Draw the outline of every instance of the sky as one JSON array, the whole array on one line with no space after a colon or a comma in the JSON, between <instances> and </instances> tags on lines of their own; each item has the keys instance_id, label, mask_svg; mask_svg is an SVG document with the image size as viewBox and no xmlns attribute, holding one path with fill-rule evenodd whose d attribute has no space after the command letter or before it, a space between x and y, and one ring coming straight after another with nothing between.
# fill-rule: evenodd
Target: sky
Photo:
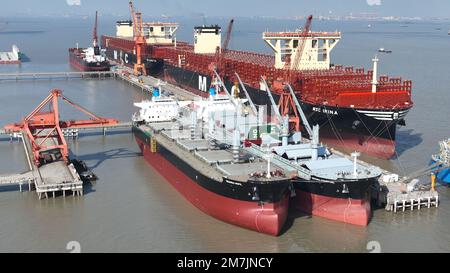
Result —
<instances>
[{"instance_id":1,"label":"sky","mask_svg":"<svg viewBox=\"0 0 450 273\"><path fill-rule=\"evenodd\" d=\"M444 0L323 0L192 0L135 0L135 6L148 16L159 16L163 15L172 16L204 16L208 17L219 16L269 16L282 17L303 16L307 14L344 16L345 15L363 13L375 13L381 16L421 17L426 18L439 17L450 18L450 0ZM13 16L17 15L28 16L41 16L70 14L83 15L90 15L96 10L105 15L129 16L128 0L16 0L12 1L2 0L0 16Z\"/></svg>"}]
</instances>

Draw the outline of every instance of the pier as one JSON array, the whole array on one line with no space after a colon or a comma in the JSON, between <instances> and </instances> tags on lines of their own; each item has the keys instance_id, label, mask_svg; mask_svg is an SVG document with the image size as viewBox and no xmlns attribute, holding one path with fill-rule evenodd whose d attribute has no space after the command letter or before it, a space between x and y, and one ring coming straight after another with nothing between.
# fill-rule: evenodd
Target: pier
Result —
<instances>
[{"instance_id":1,"label":"pier","mask_svg":"<svg viewBox=\"0 0 450 273\"><path fill-rule=\"evenodd\" d=\"M87 71L83 72L73 71L69 71L67 72L38 72L16 73L0 73L0 82L7 81L40 80L58 80L79 79L89 79L93 78L98 79L103 79L109 77L114 77L116 72L108 71Z\"/></svg>"},{"instance_id":2,"label":"pier","mask_svg":"<svg viewBox=\"0 0 450 273\"><path fill-rule=\"evenodd\" d=\"M125 67L121 67L120 69L115 70L114 78L123 80L136 87L146 92L152 93L153 88L162 85L164 86L164 90L169 92L176 96L178 99L185 100L191 100L195 98L201 98L201 97L170 83L164 82L158 79L151 76L143 76L137 77L132 74L134 72L130 69Z\"/></svg>"},{"instance_id":3,"label":"pier","mask_svg":"<svg viewBox=\"0 0 450 273\"><path fill-rule=\"evenodd\" d=\"M106 135L107 131L112 130L131 130L132 122L120 122L122 123L113 124L89 126L83 126L69 127L62 129L64 136L69 137L78 137L80 131L101 131L103 135Z\"/></svg>"},{"instance_id":4,"label":"pier","mask_svg":"<svg viewBox=\"0 0 450 273\"><path fill-rule=\"evenodd\" d=\"M121 123L114 119L109 119L97 116L63 96L61 90L55 89L26 117L19 123L7 124L0 132L0 134L4 134L8 135L12 138L17 138L22 141L27 162L28 170L18 174L0 175L0 185L19 185L21 192L23 184L28 184L29 191L34 187L39 198L48 198L51 194L54 198L58 192L65 196L68 190L72 195L83 196L83 182L75 167L71 162L69 158L69 152L67 143L65 139L65 134L73 133L71 136L78 136L78 130L103 130L104 135L107 129L122 128L130 128L131 123ZM87 120L80 120L60 121L59 116L59 112L58 97L91 118ZM47 107L52 110L47 111Z\"/></svg>"},{"instance_id":5,"label":"pier","mask_svg":"<svg viewBox=\"0 0 450 273\"><path fill-rule=\"evenodd\" d=\"M39 166L33 163L35 160L30 139L20 134L19 136L23 142L24 150L29 169L28 171L18 174L0 175L0 186L11 185L19 185L20 192L22 192L24 183L28 185L28 191L35 189L39 199L45 198L49 198L49 194L55 198L56 194L60 192L64 197L69 190L73 195L82 196L83 194L83 182L77 172L73 164L68 164L63 160L57 161ZM56 141L55 139L51 139L48 141Z\"/></svg>"}]
</instances>

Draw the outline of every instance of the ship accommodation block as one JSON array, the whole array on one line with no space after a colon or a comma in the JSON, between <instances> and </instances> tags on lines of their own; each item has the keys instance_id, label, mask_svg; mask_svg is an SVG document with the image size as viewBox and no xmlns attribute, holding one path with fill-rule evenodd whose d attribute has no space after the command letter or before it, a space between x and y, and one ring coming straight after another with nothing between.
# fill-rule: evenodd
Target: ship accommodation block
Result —
<instances>
[{"instance_id":1,"label":"ship accommodation block","mask_svg":"<svg viewBox=\"0 0 450 273\"><path fill-rule=\"evenodd\" d=\"M332 50L340 40L341 36L340 32L309 32L305 38L302 32L264 32L262 38L273 50L275 54L275 62L274 66L278 69L287 68L294 70L323 69L329 69L330 65L330 54ZM288 60L294 60L302 42L306 43L305 45L297 67L292 67L296 64Z\"/></svg>"},{"instance_id":2,"label":"ship accommodation block","mask_svg":"<svg viewBox=\"0 0 450 273\"><path fill-rule=\"evenodd\" d=\"M132 21L126 20L128 21L117 21L116 24L116 35L117 37L128 38L133 38L133 25Z\"/></svg>"},{"instance_id":3,"label":"ship accommodation block","mask_svg":"<svg viewBox=\"0 0 450 273\"><path fill-rule=\"evenodd\" d=\"M217 26L199 26L194 28L194 53L205 54L215 54L217 47L221 48L221 27Z\"/></svg>"}]
</instances>

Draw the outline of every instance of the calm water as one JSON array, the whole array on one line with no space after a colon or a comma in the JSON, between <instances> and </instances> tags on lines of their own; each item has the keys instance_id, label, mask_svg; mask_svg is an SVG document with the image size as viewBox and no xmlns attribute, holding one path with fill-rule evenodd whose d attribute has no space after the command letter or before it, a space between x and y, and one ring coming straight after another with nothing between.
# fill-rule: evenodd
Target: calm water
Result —
<instances>
[{"instance_id":1,"label":"calm water","mask_svg":"<svg viewBox=\"0 0 450 273\"><path fill-rule=\"evenodd\" d=\"M94 169L100 180L80 198L59 198L39 201L34 192L19 193L15 187L0 188L0 252L43 251L65 252L67 241L79 241L83 252L111 251L178 252L335 252L365 252L368 241L380 241L382 251L390 252L409 251L431 251L446 252L450 250L450 189L438 187L441 197L441 208L401 213L395 215L377 209L369 226L365 228L337 223L292 212L288 222L289 229L279 237L271 237L229 225L208 216L194 208L143 161L130 133L99 135L84 135L76 141L69 141L72 152ZM343 38L332 54L333 63L371 67L371 59L379 47L390 49L394 53L380 56L380 72L395 76L399 75L413 80L414 107L407 117L407 125L398 131L398 158L388 161L373 160L385 167L403 174L424 167L428 162L430 155L438 150L437 142L450 136L449 121L450 52L448 31L450 23L372 23L370 30L365 22L325 22L315 21L314 30L342 30ZM141 92L120 81L109 80L95 81L72 80L68 81L0 82L0 125L18 121L27 114L54 88L62 88L66 96L98 114L128 121L133 111L132 102L142 99ZM70 19L54 21L39 19L25 21L2 19L0 23L0 49L6 51L15 42L31 61L18 66L0 66L0 72L25 71L65 71L71 69L67 64L67 48L79 42L80 46L90 43L91 21ZM270 53L261 38L261 31L293 29L304 22L238 19L230 44L232 48L255 50ZM26 168L21 144L2 139L0 143L0 173L20 172ZM193 24L203 24L202 20L183 20L178 33L179 39L191 41ZM112 34L115 30L112 19L100 19L100 32ZM63 107L62 119L82 117L68 107ZM226 20L216 20L222 25L226 25ZM217 23L210 18L207 23Z\"/></svg>"}]
</instances>

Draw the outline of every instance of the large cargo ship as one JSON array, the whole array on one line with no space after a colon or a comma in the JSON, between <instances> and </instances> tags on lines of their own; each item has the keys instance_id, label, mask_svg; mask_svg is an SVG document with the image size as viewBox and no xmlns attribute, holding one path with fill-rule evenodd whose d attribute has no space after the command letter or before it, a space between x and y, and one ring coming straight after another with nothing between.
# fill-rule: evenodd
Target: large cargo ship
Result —
<instances>
[{"instance_id":1,"label":"large cargo ship","mask_svg":"<svg viewBox=\"0 0 450 273\"><path fill-rule=\"evenodd\" d=\"M79 48L78 46L75 48L69 48L69 61L72 66L77 69L81 71L107 71L111 68L109 62L107 59L105 54L106 50L102 49L98 44L97 31L97 13L96 11L95 19L95 23L93 33L93 42L92 47L84 48Z\"/></svg>"},{"instance_id":2,"label":"large cargo ship","mask_svg":"<svg viewBox=\"0 0 450 273\"><path fill-rule=\"evenodd\" d=\"M279 235L286 221L288 209L289 197L292 190L291 177L287 172L274 166L266 173L268 163L261 157L253 157L240 146L240 136L234 138L232 146L227 146L212 134L211 130L204 132L201 122L197 122L196 114L192 119L192 112L188 111L185 115L188 121L184 122L179 116L179 103L172 98L153 96L152 101L143 101L134 105L142 109L133 116L134 124L132 128L136 141L146 161L192 204L207 214L226 222L252 230L272 235ZM206 108L207 113L234 107L228 99L217 96ZM200 107L196 103L194 109Z\"/></svg>"},{"instance_id":3,"label":"large cargo ship","mask_svg":"<svg viewBox=\"0 0 450 273\"><path fill-rule=\"evenodd\" d=\"M336 147L344 147L349 150L355 150L381 158L389 158L395 155L396 126L405 124L405 117L413 105L411 98L412 81L377 75L377 57L373 59L373 69L366 71L362 68L345 67L331 64L330 54L341 38L341 32L264 32L261 37L276 53L271 55L235 50L223 50L221 74L227 86L232 86L235 81L234 75L235 71L240 75L251 97L256 104L269 105L265 91L261 84L260 76L265 76L277 101L284 90L282 82L286 80L286 73L290 74L290 81L311 124L320 124L323 141ZM175 34L178 24L174 23L144 23L144 31L147 41L143 53L148 73L180 86L198 95L207 96L207 89L214 81L211 70L218 62L217 53L221 45L221 28L217 26L200 26L194 28L194 45L177 41ZM116 36L102 36L102 41L109 59L131 66L135 60L132 21L119 21ZM299 59L299 62L290 62L291 59ZM297 51L302 51L296 58Z\"/></svg>"}]
</instances>

